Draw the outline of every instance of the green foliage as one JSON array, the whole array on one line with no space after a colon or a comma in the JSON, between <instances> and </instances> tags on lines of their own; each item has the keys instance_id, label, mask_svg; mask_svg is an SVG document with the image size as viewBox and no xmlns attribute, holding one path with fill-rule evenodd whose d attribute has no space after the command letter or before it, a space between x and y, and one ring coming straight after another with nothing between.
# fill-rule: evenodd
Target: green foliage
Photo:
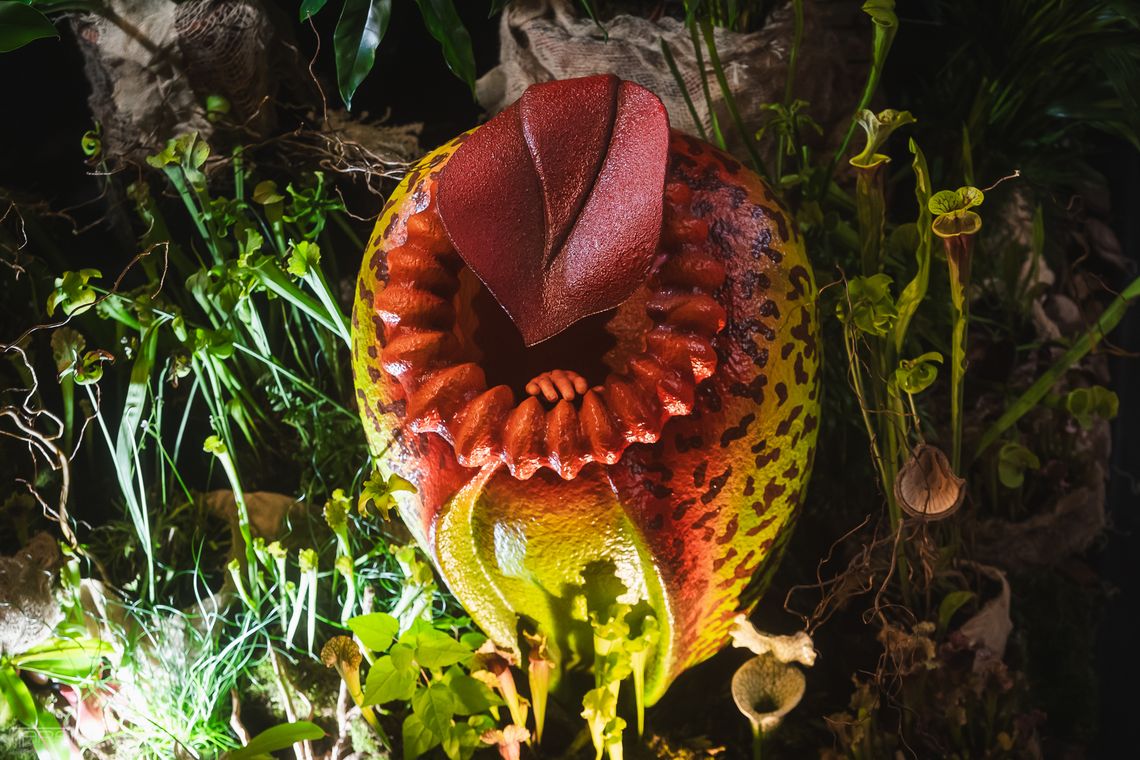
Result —
<instances>
[{"instance_id":1,"label":"green foliage","mask_svg":"<svg viewBox=\"0 0 1140 760\"><path fill-rule=\"evenodd\" d=\"M971 209L980 205L984 200L984 193L976 188L967 186L954 191L944 190L935 193L928 201L929 211L935 216L931 226L935 234L942 238L947 238L977 234L981 228L981 217Z\"/></svg>"},{"instance_id":2,"label":"green foliage","mask_svg":"<svg viewBox=\"0 0 1140 760\"><path fill-rule=\"evenodd\" d=\"M1042 401L1065 372L1088 353L1101 339L1117 325L1132 302L1140 297L1140 277L1130 283L1108 306L1092 326L1078 337L1064 353L1028 388L1008 405L1000 417L989 426L983 434L975 450L975 457L981 454L1007 430Z\"/></svg>"},{"instance_id":3,"label":"green foliage","mask_svg":"<svg viewBox=\"0 0 1140 760\"><path fill-rule=\"evenodd\" d=\"M306 720L291 723L276 725L265 730L253 737L246 746L229 752L224 755L225 760L267 760L273 757L271 753L288 748L305 740L316 740L324 737L324 731L318 726Z\"/></svg>"},{"instance_id":4,"label":"green foliage","mask_svg":"<svg viewBox=\"0 0 1140 760\"><path fill-rule=\"evenodd\" d=\"M440 43L444 57L451 71L468 85L473 95L475 90L475 62L470 36L460 19L453 0L416 0L420 10L425 26L434 38Z\"/></svg>"},{"instance_id":5,"label":"green foliage","mask_svg":"<svg viewBox=\"0 0 1140 760\"><path fill-rule=\"evenodd\" d=\"M0 53L10 52L39 39L50 38L58 38L58 33L50 20L28 2L17 0L1 0L0 5Z\"/></svg>"},{"instance_id":6,"label":"green foliage","mask_svg":"<svg viewBox=\"0 0 1140 760\"><path fill-rule=\"evenodd\" d=\"M386 32L391 14L391 0L345 0L334 33L334 46L339 90L346 107L350 109L354 92L373 69L376 51ZM302 14L306 13L305 5L309 5L308 14L317 12L325 4L321 2L315 9L311 3L302 4Z\"/></svg>"},{"instance_id":7,"label":"green foliage","mask_svg":"<svg viewBox=\"0 0 1140 760\"><path fill-rule=\"evenodd\" d=\"M423 619L417 619L401 633L396 617L385 613L372 613L348 620L348 624L368 649L377 654L367 674L363 700L365 706L406 703L411 709L403 718L401 733L404 757L415 758L442 744L447 757L457 760L468 757L480 743L481 729L495 725L494 710L503 703L482 680L469 674L480 665L476 649Z\"/></svg>"},{"instance_id":8,"label":"green foliage","mask_svg":"<svg viewBox=\"0 0 1140 760\"><path fill-rule=\"evenodd\" d=\"M1010 441L1003 445L999 451L998 458L998 476L1001 483L1007 488L1013 489L1018 488L1024 483L1026 469L1039 469L1042 465L1037 455L1017 442Z\"/></svg>"},{"instance_id":9,"label":"green foliage","mask_svg":"<svg viewBox=\"0 0 1140 760\"><path fill-rule=\"evenodd\" d=\"M352 100L356 91L375 66L376 54L388 28L392 9L392 0L343 0L333 39L339 93L347 108L351 109ZM475 61L470 36L459 15L453 0L416 0L425 27L440 44L443 56L450 70L468 86L474 95L475 79ZM318 13L327 5L327 0L302 0L299 7L299 16L304 22ZM503 3L491 2L492 15L502 9Z\"/></svg>"}]
</instances>

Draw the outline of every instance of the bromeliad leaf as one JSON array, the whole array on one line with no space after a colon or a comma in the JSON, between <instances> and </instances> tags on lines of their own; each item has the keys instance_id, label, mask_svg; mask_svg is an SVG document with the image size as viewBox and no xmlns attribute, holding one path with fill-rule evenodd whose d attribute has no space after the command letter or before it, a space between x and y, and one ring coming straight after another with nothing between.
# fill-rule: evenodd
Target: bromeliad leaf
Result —
<instances>
[{"instance_id":1,"label":"bromeliad leaf","mask_svg":"<svg viewBox=\"0 0 1140 760\"><path fill-rule=\"evenodd\" d=\"M0 666L0 727L6 727L16 720L25 725L34 725L36 721L36 704L26 685L20 677L14 667L3 662Z\"/></svg>"},{"instance_id":2,"label":"bromeliad leaf","mask_svg":"<svg viewBox=\"0 0 1140 760\"><path fill-rule=\"evenodd\" d=\"M451 71L467 84L473 95L475 91L475 69L474 56L470 36L460 18L452 0L417 0L425 25L431 34L441 45L444 56Z\"/></svg>"},{"instance_id":3,"label":"bromeliad leaf","mask_svg":"<svg viewBox=\"0 0 1140 760\"><path fill-rule=\"evenodd\" d=\"M12 658L12 663L21 670L32 671L62 682L72 683L84 680L96 674L101 668L104 656L112 652L113 648L109 643L89 638L76 638L74 639L53 639L24 652Z\"/></svg>"},{"instance_id":4,"label":"bromeliad leaf","mask_svg":"<svg viewBox=\"0 0 1140 760\"><path fill-rule=\"evenodd\" d=\"M51 38L58 38L58 33L52 23L43 13L24 2L6 1L0 3L0 53L10 52L38 39Z\"/></svg>"},{"instance_id":5,"label":"bromeliad leaf","mask_svg":"<svg viewBox=\"0 0 1140 760\"><path fill-rule=\"evenodd\" d=\"M373 68L377 49L386 32L391 14L391 0L346 0L334 32L334 47L339 91L347 109L351 110L351 102L356 90Z\"/></svg>"},{"instance_id":6,"label":"bromeliad leaf","mask_svg":"<svg viewBox=\"0 0 1140 760\"><path fill-rule=\"evenodd\" d=\"M399 624L395 617L382 612L378 612L351 618L347 621L347 625L359 638L362 643L372 651L387 651L394 640L399 630Z\"/></svg>"},{"instance_id":7,"label":"bromeliad leaf","mask_svg":"<svg viewBox=\"0 0 1140 760\"><path fill-rule=\"evenodd\" d=\"M447 733L442 742L442 747L449 760L465 760L473 755L476 749L485 746L481 740L479 732L469 723L460 722L450 726Z\"/></svg>"}]
</instances>

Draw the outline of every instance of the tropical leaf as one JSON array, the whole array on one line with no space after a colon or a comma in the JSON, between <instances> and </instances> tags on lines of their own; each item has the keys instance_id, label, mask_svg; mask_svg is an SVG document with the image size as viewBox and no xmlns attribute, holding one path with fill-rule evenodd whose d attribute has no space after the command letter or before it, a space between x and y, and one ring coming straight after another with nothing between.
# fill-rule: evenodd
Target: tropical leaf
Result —
<instances>
[{"instance_id":1,"label":"tropical leaf","mask_svg":"<svg viewBox=\"0 0 1140 760\"><path fill-rule=\"evenodd\" d=\"M433 37L440 43L446 61L451 71L468 85L474 95L475 89L475 68L474 55L470 35L460 18L452 0L417 0L425 25Z\"/></svg>"},{"instance_id":2,"label":"tropical leaf","mask_svg":"<svg viewBox=\"0 0 1140 760\"><path fill-rule=\"evenodd\" d=\"M10 52L38 39L49 38L58 38L58 33L50 20L38 10L25 3L6 0L0 3L0 53Z\"/></svg>"},{"instance_id":3,"label":"tropical leaf","mask_svg":"<svg viewBox=\"0 0 1140 760\"><path fill-rule=\"evenodd\" d=\"M346 0L333 35L338 85L341 96L347 108L351 109L351 101L358 87L371 71L375 63L376 51L386 32L391 14L391 0Z\"/></svg>"}]
</instances>

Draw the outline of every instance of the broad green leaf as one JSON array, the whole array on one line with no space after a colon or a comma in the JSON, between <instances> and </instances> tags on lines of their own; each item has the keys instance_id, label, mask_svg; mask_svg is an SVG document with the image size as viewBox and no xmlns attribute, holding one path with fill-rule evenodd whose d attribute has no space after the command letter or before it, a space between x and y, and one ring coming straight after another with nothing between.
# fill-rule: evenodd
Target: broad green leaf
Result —
<instances>
[{"instance_id":1,"label":"broad green leaf","mask_svg":"<svg viewBox=\"0 0 1140 760\"><path fill-rule=\"evenodd\" d=\"M395 666L400 669L405 669L412 668L415 661L415 653L413 648L407 644L403 643L395 643L388 652L393 659Z\"/></svg>"},{"instance_id":2,"label":"broad green leaf","mask_svg":"<svg viewBox=\"0 0 1140 760\"><path fill-rule=\"evenodd\" d=\"M378 612L351 618L347 621L347 625L359 638L362 643L372 651L386 651L391 645L399 629L399 624L396 619L386 613Z\"/></svg>"},{"instance_id":3,"label":"broad green leaf","mask_svg":"<svg viewBox=\"0 0 1140 760\"><path fill-rule=\"evenodd\" d=\"M325 733L319 726L307 721L280 724L267 729L251 739L245 747L229 752L224 756L229 760L252 760L252 758L288 748L301 741L308 740L318 740L324 737Z\"/></svg>"},{"instance_id":4,"label":"broad green leaf","mask_svg":"<svg viewBox=\"0 0 1140 760\"><path fill-rule=\"evenodd\" d=\"M402 664L392 657L386 655L376 660L369 670L364 691L364 705L380 705L393 701L406 701L412 698L417 682L418 670L408 664Z\"/></svg>"},{"instance_id":5,"label":"broad green leaf","mask_svg":"<svg viewBox=\"0 0 1140 760\"><path fill-rule=\"evenodd\" d=\"M113 652L113 648L108 642L87 638L75 639L54 639L24 652L12 658L12 663L20 669L40 673L54 680L69 682L87 679L101 670L103 657Z\"/></svg>"},{"instance_id":6,"label":"broad green leaf","mask_svg":"<svg viewBox=\"0 0 1140 760\"><path fill-rule=\"evenodd\" d=\"M841 296L836 308L837 317L844 323L852 323L861 331L869 335L882 336L887 334L898 315L897 308L890 292L891 277L883 272L869 277L855 277L848 281L845 296Z\"/></svg>"},{"instance_id":7,"label":"broad green leaf","mask_svg":"<svg viewBox=\"0 0 1140 760\"><path fill-rule=\"evenodd\" d=\"M38 39L49 38L58 38L58 33L50 20L40 11L23 2L6 1L0 2L0 53L10 52Z\"/></svg>"},{"instance_id":8,"label":"broad green leaf","mask_svg":"<svg viewBox=\"0 0 1140 760\"><path fill-rule=\"evenodd\" d=\"M465 646L474 651L478 650L487 640L487 636L480 632L476 631L470 631L463 633L458 640Z\"/></svg>"},{"instance_id":9,"label":"broad green leaf","mask_svg":"<svg viewBox=\"0 0 1140 760\"><path fill-rule=\"evenodd\" d=\"M377 49L387 30L391 12L391 0L345 0L334 34L334 47L339 91L347 109L351 110L351 103L354 93L373 68Z\"/></svg>"},{"instance_id":10,"label":"broad green leaf","mask_svg":"<svg viewBox=\"0 0 1140 760\"><path fill-rule=\"evenodd\" d=\"M12 665L6 664L0 664L0 726L8 724L14 720L29 726L35 725L37 709L34 699L27 687Z\"/></svg>"},{"instance_id":11,"label":"broad green leaf","mask_svg":"<svg viewBox=\"0 0 1140 760\"><path fill-rule=\"evenodd\" d=\"M468 675L460 673L451 677L447 684L455 701L454 712L461 715L470 715L484 712L493 706L504 704L485 683Z\"/></svg>"},{"instance_id":12,"label":"broad green leaf","mask_svg":"<svg viewBox=\"0 0 1140 760\"><path fill-rule=\"evenodd\" d=\"M938 619L938 631L945 631L954 615L961 607L970 601L975 597L975 593L971 591L961 590L949 593L943 599L939 606Z\"/></svg>"},{"instance_id":13,"label":"broad green leaf","mask_svg":"<svg viewBox=\"0 0 1140 760\"><path fill-rule=\"evenodd\" d=\"M403 760L412 760L424 754L442 742L442 737L436 735L428 728L417 714L411 713L404 720L402 730Z\"/></svg>"},{"instance_id":14,"label":"broad green leaf","mask_svg":"<svg viewBox=\"0 0 1140 760\"><path fill-rule=\"evenodd\" d=\"M447 685L439 682L435 682L426 687L416 690L412 697L411 702L413 712L422 720L424 725L435 735L441 738L446 735L456 708L455 701Z\"/></svg>"},{"instance_id":15,"label":"broad green leaf","mask_svg":"<svg viewBox=\"0 0 1140 760\"><path fill-rule=\"evenodd\" d=\"M327 4L327 0L301 0L299 11L299 17L302 22L306 21L309 17L314 16Z\"/></svg>"},{"instance_id":16,"label":"broad green leaf","mask_svg":"<svg viewBox=\"0 0 1140 760\"><path fill-rule=\"evenodd\" d=\"M479 734L469 723L457 723L449 727L448 731L442 742L444 752L450 760L466 760L471 757L475 749L484 746Z\"/></svg>"},{"instance_id":17,"label":"broad green leaf","mask_svg":"<svg viewBox=\"0 0 1140 760\"><path fill-rule=\"evenodd\" d=\"M420 666L430 669L440 669L464 661L472 656L472 651L461 643L448 635L434 629L428 628L419 631L415 636L414 646L415 652L415 659Z\"/></svg>"},{"instance_id":18,"label":"broad green leaf","mask_svg":"<svg viewBox=\"0 0 1140 760\"><path fill-rule=\"evenodd\" d=\"M41 705L37 707L35 727L32 742L40 760L71 760L72 755L67 737L64 733L55 715L46 706Z\"/></svg>"},{"instance_id":19,"label":"broad green leaf","mask_svg":"<svg viewBox=\"0 0 1140 760\"><path fill-rule=\"evenodd\" d=\"M416 0L427 29L441 45L445 59L451 71L468 85L474 95L475 89L475 64L471 40L468 32L462 22L452 0Z\"/></svg>"}]
</instances>

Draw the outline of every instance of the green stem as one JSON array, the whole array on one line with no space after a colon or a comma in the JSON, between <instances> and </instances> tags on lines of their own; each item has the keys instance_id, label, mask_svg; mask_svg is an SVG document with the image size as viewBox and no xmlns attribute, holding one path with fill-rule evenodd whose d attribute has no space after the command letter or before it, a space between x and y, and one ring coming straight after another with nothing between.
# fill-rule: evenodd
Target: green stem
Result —
<instances>
[{"instance_id":1,"label":"green stem","mask_svg":"<svg viewBox=\"0 0 1140 760\"><path fill-rule=\"evenodd\" d=\"M951 350L951 412L952 446L951 466L955 473L960 473L962 438L965 369L968 316L968 305L963 305L962 309L955 309Z\"/></svg>"},{"instance_id":2,"label":"green stem","mask_svg":"<svg viewBox=\"0 0 1140 760\"><path fill-rule=\"evenodd\" d=\"M685 82L678 68L674 57L665 39L661 37L660 44L663 55L673 77L678 86L691 117L701 139L707 141L708 137L701 120L698 115Z\"/></svg>"},{"instance_id":3,"label":"green stem","mask_svg":"<svg viewBox=\"0 0 1140 760\"><path fill-rule=\"evenodd\" d=\"M728 149L714 108L706 71L704 65L704 60L697 28L697 24L694 18L689 18L687 22L693 47L696 65L701 77L702 90L708 110L711 125L716 144L722 150Z\"/></svg>"},{"instance_id":4,"label":"green stem","mask_svg":"<svg viewBox=\"0 0 1140 760\"><path fill-rule=\"evenodd\" d=\"M711 64L727 108L732 119L742 139L755 171L763 177L768 177L767 171L754 143L753 136L746 127L740 114L733 94L730 88L719 58L715 42L713 28L711 22L706 18L701 21L701 28L707 47Z\"/></svg>"},{"instance_id":5,"label":"green stem","mask_svg":"<svg viewBox=\"0 0 1140 760\"><path fill-rule=\"evenodd\" d=\"M951 374L951 423L952 441L951 464L954 473L961 474L961 450L963 419L964 387L969 310L969 289L973 235L962 234L943 239L948 265L952 305L954 310L950 366Z\"/></svg>"},{"instance_id":6,"label":"green stem","mask_svg":"<svg viewBox=\"0 0 1140 760\"><path fill-rule=\"evenodd\" d=\"M857 115L869 105L878 85L887 56L897 30L897 23L889 24L880 23L876 21L873 25L874 31L872 49L872 63L862 93L842 142L831 159L827 171L821 175L821 185L817 189L817 197L825 194L840 161L845 154L857 127Z\"/></svg>"},{"instance_id":7,"label":"green stem","mask_svg":"<svg viewBox=\"0 0 1140 760\"><path fill-rule=\"evenodd\" d=\"M1118 324L1133 301L1140 297L1140 277L1131 282L1119 296L1111 302L1092 327L1082 334L1059 359L1007 408L1005 412L984 432L974 453L975 459L1044 398L1068 369L1087 354Z\"/></svg>"},{"instance_id":8,"label":"green stem","mask_svg":"<svg viewBox=\"0 0 1140 760\"><path fill-rule=\"evenodd\" d=\"M882 268L882 251L885 234L885 209L882 164L869 168L856 168L856 216L860 242L862 274L869 277L880 272Z\"/></svg>"}]
</instances>

